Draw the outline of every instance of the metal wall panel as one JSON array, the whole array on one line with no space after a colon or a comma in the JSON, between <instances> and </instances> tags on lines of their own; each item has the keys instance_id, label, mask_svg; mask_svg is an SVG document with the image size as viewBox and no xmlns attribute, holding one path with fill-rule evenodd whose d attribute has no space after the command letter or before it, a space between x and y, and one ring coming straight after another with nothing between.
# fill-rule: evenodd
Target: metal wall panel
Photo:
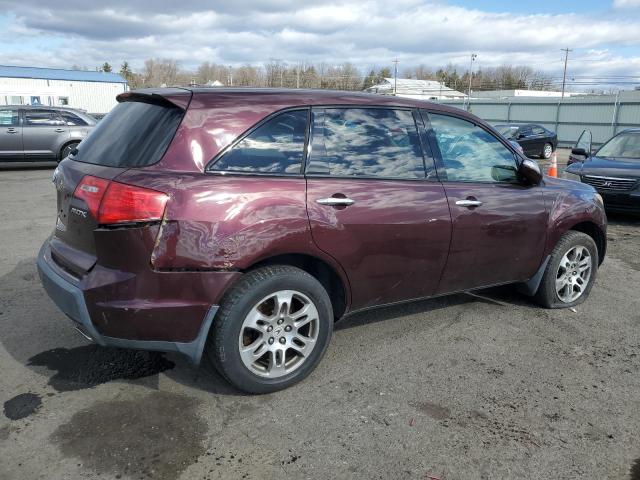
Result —
<instances>
[{"instance_id":1,"label":"metal wall panel","mask_svg":"<svg viewBox=\"0 0 640 480\"><path fill-rule=\"evenodd\" d=\"M605 142L615 133L628 128L635 127L640 128L640 92L622 92L618 95L576 96L563 99L555 98L513 97L506 99L471 99L470 112L494 124L510 122L515 123L538 123L551 130L557 132L560 144L564 146L573 145L583 130L588 129L592 131L594 144L597 145ZM463 109L463 103L460 101L444 100L440 102Z\"/></svg>"},{"instance_id":2,"label":"metal wall panel","mask_svg":"<svg viewBox=\"0 0 640 480\"><path fill-rule=\"evenodd\" d=\"M19 78L10 78L2 77L0 81L0 106L9 103L12 96L24 96L24 103L28 104L31 96L40 96L42 105L60 106L59 97L68 97L69 107L82 109L92 113L108 113L116 104L115 96L127 90L126 84L122 83L79 81L37 79Z\"/></svg>"}]
</instances>

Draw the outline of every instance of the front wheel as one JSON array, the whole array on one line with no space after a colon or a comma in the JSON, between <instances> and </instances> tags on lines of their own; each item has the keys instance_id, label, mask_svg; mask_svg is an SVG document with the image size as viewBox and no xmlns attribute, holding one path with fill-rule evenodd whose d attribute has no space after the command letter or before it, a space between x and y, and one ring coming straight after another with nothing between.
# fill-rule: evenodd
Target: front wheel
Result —
<instances>
[{"instance_id":1,"label":"front wheel","mask_svg":"<svg viewBox=\"0 0 640 480\"><path fill-rule=\"evenodd\" d=\"M552 144L546 142L541 153L541 156L545 159L549 159L551 156L553 152L553 148Z\"/></svg>"},{"instance_id":2,"label":"front wheel","mask_svg":"<svg viewBox=\"0 0 640 480\"><path fill-rule=\"evenodd\" d=\"M536 296L537 301L542 305L548 308L565 308L574 306L581 303L587 298L595 280L598 266L598 252L594 240L589 236L581 232L571 231L566 233L561 237L551 255Z\"/></svg>"},{"instance_id":3,"label":"front wheel","mask_svg":"<svg viewBox=\"0 0 640 480\"><path fill-rule=\"evenodd\" d=\"M330 299L325 289L314 277L297 268L288 266L268 266L247 273L225 296L215 319L206 354L218 370L228 381L241 390L250 393L268 393L286 388L305 378L319 363L329 343L333 327L333 314Z\"/></svg>"}]
</instances>

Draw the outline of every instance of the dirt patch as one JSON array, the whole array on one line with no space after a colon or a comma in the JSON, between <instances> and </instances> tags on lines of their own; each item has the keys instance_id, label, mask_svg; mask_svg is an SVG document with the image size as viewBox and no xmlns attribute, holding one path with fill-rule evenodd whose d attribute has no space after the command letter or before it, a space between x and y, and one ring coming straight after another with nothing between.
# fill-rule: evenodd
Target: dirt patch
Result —
<instances>
[{"instance_id":1,"label":"dirt patch","mask_svg":"<svg viewBox=\"0 0 640 480\"><path fill-rule=\"evenodd\" d=\"M423 413L436 420L444 420L450 417L450 409L436 404L424 401L426 402L421 402L412 404L417 410Z\"/></svg>"},{"instance_id":2,"label":"dirt patch","mask_svg":"<svg viewBox=\"0 0 640 480\"><path fill-rule=\"evenodd\" d=\"M4 426L0 428L0 441L3 441L8 439L10 435L10 431L9 426Z\"/></svg>"},{"instance_id":3,"label":"dirt patch","mask_svg":"<svg viewBox=\"0 0 640 480\"><path fill-rule=\"evenodd\" d=\"M89 345L72 349L58 348L46 351L36 355L29 359L28 366L44 366L50 370L57 371L50 379L48 383L59 392L77 390L94 387L107 382L120 379L137 379L154 375L174 367L174 363L168 360L161 353L101 347L96 345Z\"/></svg>"},{"instance_id":4,"label":"dirt patch","mask_svg":"<svg viewBox=\"0 0 640 480\"><path fill-rule=\"evenodd\" d=\"M16 396L5 402L3 411L4 411L5 416L11 420L17 420L25 418L33 414L40 408L42 403L39 395L31 393L24 393Z\"/></svg>"},{"instance_id":5,"label":"dirt patch","mask_svg":"<svg viewBox=\"0 0 640 480\"><path fill-rule=\"evenodd\" d=\"M181 472L198 459L205 451L203 444L207 428L196 412L198 402L193 398L166 392L154 392L133 400L117 400L100 402L73 415L68 423L60 425L50 438L61 450L65 456L75 458L99 474L110 473L119 478L123 476L134 478L177 478Z\"/></svg>"},{"instance_id":6,"label":"dirt patch","mask_svg":"<svg viewBox=\"0 0 640 480\"><path fill-rule=\"evenodd\" d=\"M607 233L608 247L607 255L623 261L636 271L640 271L640 257L638 254L638 245L640 245L640 218L636 219L632 217L615 216L610 215Z\"/></svg>"}]
</instances>

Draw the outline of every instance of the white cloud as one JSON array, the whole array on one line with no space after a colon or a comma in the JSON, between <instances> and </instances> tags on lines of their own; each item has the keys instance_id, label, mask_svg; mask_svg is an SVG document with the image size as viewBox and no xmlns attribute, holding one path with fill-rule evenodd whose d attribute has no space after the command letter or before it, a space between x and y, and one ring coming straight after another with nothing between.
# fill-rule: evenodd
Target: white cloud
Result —
<instances>
[{"instance_id":1,"label":"white cloud","mask_svg":"<svg viewBox=\"0 0 640 480\"><path fill-rule=\"evenodd\" d=\"M570 71L576 74L592 71L640 75L640 17L632 15L618 15L613 12L597 17L584 14L526 14L494 13L436 2L401 0L392 4L379 0L332 2L281 0L270 1L242 0L223 3L200 0L183 0L178 6L168 0L108 0L96 6L83 0L73 0L52 7L48 0L18 2L0 1L0 11L10 12L13 19L1 50L2 63L35 64L68 67L73 64L95 66L107 61L116 65L125 59L138 68L147 57L176 58L188 69L206 60L226 64L261 63L275 57L291 63L299 61L337 63L349 61L362 67L388 65L397 56L403 66L423 64L436 67L450 62L466 67L471 50L479 54L476 67L496 66L504 63L525 64L554 73L561 70L561 48L568 46L575 49L570 62ZM34 38L52 43L45 51L32 48L29 41ZM638 5L640 0L614 0L614 7ZM612 53L626 46L627 56Z\"/></svg>"},{"instance_id":2,"label":"white cloud","mask_svg":"<svg viewBox=\"0 0 640 480\"><path fill-rule=\"evenodd\" d=\"M640 8L640 0L614 0L613 3L614 8L619 9Z\"/></svg>"}]
</instances>

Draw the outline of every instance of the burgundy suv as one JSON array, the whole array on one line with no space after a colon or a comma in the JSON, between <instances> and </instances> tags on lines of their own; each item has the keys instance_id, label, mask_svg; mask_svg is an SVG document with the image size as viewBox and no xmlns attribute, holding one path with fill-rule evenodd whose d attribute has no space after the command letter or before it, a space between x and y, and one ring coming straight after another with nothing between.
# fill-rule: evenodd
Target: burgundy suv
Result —
<instances>
[{"instance_id":1,"label":"burgundy suv","mask_svg":"<svg viewBox=\"0 0 640 480\"><path fill-rule=\"evenodd\" d=\"M57 216L55 231L40 250L38 265L42 283L52 299L84 335L100 345L183 352L197 365L204 354L231 383L244 391L260 393L278 390L303 379L319 363L330 341L334 321L350 313L373 307L513 282L548 308L570 307L586 299L606 251L606 219L600 197L590 185L542 176L536 163L525 158L487 123L459 109L402 98L328 91L193 88L134 91L118 96L119 104L56 170Z\"/></svg>"}]
</instances>

